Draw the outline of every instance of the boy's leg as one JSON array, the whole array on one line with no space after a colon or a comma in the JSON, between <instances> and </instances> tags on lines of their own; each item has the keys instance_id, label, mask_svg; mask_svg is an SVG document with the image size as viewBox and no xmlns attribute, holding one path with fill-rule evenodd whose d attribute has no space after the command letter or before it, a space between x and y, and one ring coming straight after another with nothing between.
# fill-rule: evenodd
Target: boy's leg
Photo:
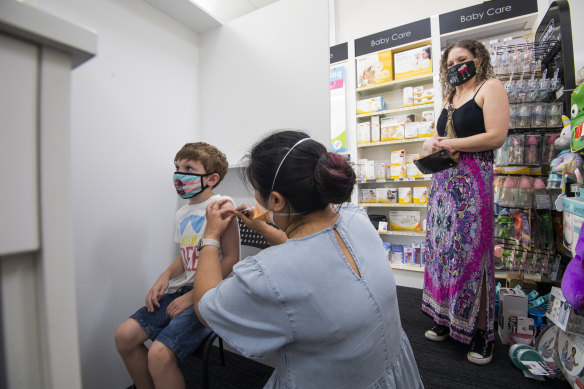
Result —
<instances>
[{"instance_id":1,"label":"boy's leg","mask_svg":"<svg viewBox=\"0 0 584 389\"><path fill-rule=\"evenodd\" d=\"M184 388L185 382L177 362L184 359L195 351L206 337L211 331L202 325L197 318L193 307L189 307L171 320L168 326L162 330L151 347L148 356L148 368L157 388Z\"/></svg>"},{"instance_id":2,"label":"boy's leg","mask_svg":"<svg viewBox=\"0 0 584 389\"><path fill-rule=\"evenodd\" d=\"M119 326L115 334L115 341L117 349L134 383L138 389L147 389L154 388L154 383L148 369L148 349L143 343L149 338L148 335L141 326L135 319L129 318Z\"/></svg>"}]
</instances>

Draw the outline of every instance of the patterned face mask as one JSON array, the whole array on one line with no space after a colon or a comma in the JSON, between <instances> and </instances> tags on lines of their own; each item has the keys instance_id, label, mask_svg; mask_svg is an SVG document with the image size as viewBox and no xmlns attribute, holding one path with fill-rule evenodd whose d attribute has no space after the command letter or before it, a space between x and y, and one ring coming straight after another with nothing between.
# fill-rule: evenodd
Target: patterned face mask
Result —
<instances>
[{"instance_id":1,"label":"patterned face mask","mask_svg":"<svg viewBox=\"0 0 584 389\"><path fill-rule=\"evenodd\" d=\"M203 186L203 177L205 177L215 173L202 174L198 174L184 173L175 172L173 176L174 185L178 195L182 198L187 199L191 198L199 194L205 190L209 185Z\"/></svg>"},{"instance_id":2,"label":"patterned face mask","mask_svg":"<svg viewBox=\"0 0 584 389\"><path fill-rule=\"evenodd\" d=\"M473 59L456 65L451 66L448 70L448 82L453 86L458 86L463 84L476 75L476 67Z\"/></svg>"}]
</instances>

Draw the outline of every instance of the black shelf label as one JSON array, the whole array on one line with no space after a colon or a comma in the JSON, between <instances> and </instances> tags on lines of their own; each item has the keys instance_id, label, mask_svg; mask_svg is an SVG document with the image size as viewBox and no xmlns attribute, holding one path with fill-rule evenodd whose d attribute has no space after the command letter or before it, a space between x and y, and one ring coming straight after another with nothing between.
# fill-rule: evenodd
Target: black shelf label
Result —
<instances>
[{"instance_id":1,"label":"black shelf label","mask_svg":"<svg viewBox=\"0 0 584 389\"><path fill-rule=\"evenodd\" d=\"M355 40L355 56L360 56L371 53L414 42L425 39L431 38L430 18L421 20L367 36Z\"/></svg>"},{"instance_id":2,"label":"black shelf label","mask_svg":"<svg viewBox=\"0 0 584 389\"><path fill-rule=\"evenodd\" d=\"M336 63L342 61L344 61L348 59L348 44L347 42L336 45L330 47L330 64Z\"/></svg>"},{"instance_id":3,"label":"black shelf label","mask_svg":"<svg viewBox=\"0 0 584 389\"><path fill-rule=\"evenodd\" d=\"M478 5L465 8L439 15L440 33L445 34L491 23L512 18L537 12L537 0L492 0Z\"/></svg>"}]
</instances>

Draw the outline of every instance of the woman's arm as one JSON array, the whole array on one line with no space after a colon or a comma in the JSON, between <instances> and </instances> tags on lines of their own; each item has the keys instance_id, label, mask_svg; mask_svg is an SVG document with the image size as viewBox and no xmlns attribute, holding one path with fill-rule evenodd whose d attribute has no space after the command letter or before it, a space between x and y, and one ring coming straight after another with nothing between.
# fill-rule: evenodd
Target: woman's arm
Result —
<instances>
[{"instance_id":1,"label":"woman's arm","mask_svg":"<svg viewBox=\"0 0 584 389\"><path fill-rule=\"evenodd\" d=\"M286 234L282 231L266 223L266 220L254 219L247 217L251 214L245 211L250 209L253 207L248 204L243 204L236 208L235 213L240 220L249 228L254 231L263 236L270 245L271 246L279 245L287 240Z\"/></svg>"},{"instance_id":2,"label":"woman's arm","mask_svg":"<svg viewBox=\"0 0 584 389\"><path fill-rule=\"evenodd\" d=\"M239 233L236 219L232 218L230 223L221 236L221 244L223 256L221 260L221 269L223 278L227 277L232 271L234 266L239 260L240 253L239 252Z\"/></svg>"},{"instance_id":3,"label":"woman's arm","mask_svg":"<svg viewBox=\"0 0 584 389\"><path fill-rule=\"evenodd\" d=\"M496 79L489 79L484 85L476 98L477 104L482 107L485 127L485 133L463 138L455 138L442 140L441 142L455 150L465 152L478 152L497 149L502 146L506 139L509 126L509 105L507 95L501 82Z\"/></svg>"}]
</instances>

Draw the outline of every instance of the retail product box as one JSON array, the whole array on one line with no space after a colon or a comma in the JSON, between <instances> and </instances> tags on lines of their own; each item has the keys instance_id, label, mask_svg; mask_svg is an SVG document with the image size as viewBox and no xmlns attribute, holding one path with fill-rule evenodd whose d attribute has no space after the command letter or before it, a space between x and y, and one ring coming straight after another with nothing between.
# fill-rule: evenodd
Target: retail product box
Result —
<instances>
[{"instance_id":1,"label":"retail product box","mask_svg":"<svg viewBox=\"0 0 584 389\"><path fill-rule=\"evenodd\" d=\"M398 199L398 192L397 188L385 188L386 192L386 198L388 203L397 203Z\"/></svg>"},{"instance_id":2,"label":"retail product box","mask_svg":"<svg viewBox=\"0 0 584 389\"><path fill-rule=\"evenodd\" d=\"M402 265L403 263L403 246L401 245L392 245L391 257L391 264L394 265Z\"/></svg>"},{"instance_id":3,"label":"retail product box","mask_svg":"<svg viewBox=\"0 0 584 389\"><path fill-rule=\"evenodd\" d=\"M408 163L407 165L406 163L406 177L409 178L420 178L424 177L423 173L418 169L416 165L412 163Z\"/></svg>"},{"instance_id":4,"label":"retail product box","mask_svg":"<svg viewBox=\"0 0 584 389\"><path fill-rule=\"evenodd\" d=\"M404 245L404 265L407 267L413 267L413 249L411 245Z\"/></svg>"},{"instance_id":5,"label":"retail product box","mask_svg":"<svg viewBox=\"0 0 584 389\"><path fill-rule=\"evenodd\" d=\"M373 160L365 160L365 179L367 180L371 180L375 179L375 161Z\"/></svg>"},{"instance_id":6,"label":"retail product box","mask_svg":"<svg viewBox=\"0 0 584 389\"><path fill-rule=\"evenodd\" d=\"M431 137L434 135L435 129L435 125L433 121L431 122L426 121L426 122L423 121L418 123L418 136L421 137Z\"/></svg>"},{"instance_id":7,"label":"retail product box","mask_svg":"<svg viewBox=\"0 0 584 389\"><path fill-rule=\"evenodd\" d=\"M564 232L563 230L564 246L571 251L572 255L575 255L575 249L581 228L584 221L584 200L574 197L565 197L562 199L563 205L563 224Z\"/></svg>"},{"instance_id":8,"label":"retail product box","mask_svg":"<svg viewBox=\"0 0 584 389\"><path fill-rule=\"evenodd\" d=\"M423 204L427 202L427 194L428 188L426 187L413 187L412 193L412 197L413 203L419 204Z\"/></svg>"},{"instance_id":9,"label":"retail product box","mask_svg":"<svg viewBox=\"0 0 584 389\"><path fill-rule=\"evenodd\" d=\"M500 339L503 344L509 344L509 336L514 322L515 324L518 317L528 317L528 311L527 313L528 303L527 297L523 291L519 289L509 288L501 288L499 292L499 315L498 330Z\"/></svg>"},{"instance_id":10,"label":"retail product box","mask_svg":"<svg viewBox=\"0 0 584 389\"><path fill-rule=\"evenodd\" d=\"M398 202L401 204L408 204L412 202L412 188L410 187L399 187L398 190Z\"/></svg>"},{"instance_id":11,"label":"retail product box","mask_svg":"<svg viewBox=\"0 0 584 389\"><path fill-rule=\"evenodd\" d=\"M376 194L374 189L361 189L361 202L364 203L376 203Z\"/></svg>"},{"instance_id":12,"label":"retail product box","mask_svg":"<svg viewBox=\"0 0 584 389\"><path fill-rule=\"evenodd\" d=\"M376 161L375 166L375 175L377 180L381 180L386 179L386 168L387 162L385 161Z\"/></svg>"},{"instance_id":13,"label":"retail product box","mask_svg":"<svg viewBox=\"0 0 584 389\"><path fill-rule=\"evenodd\" d=\"M357 105L356 114L368 114L381 111L383 110L383 97L377 96L378 97L369 98L357 101Z\"/></svg>"},{"instance_id":14,"label":"retail product box","mask_svg":"<svg viewBox=\"0 0 584 389\"><path fill-rule=\"evenodd\" d=\"M423 105L424 104L430 104L434 102L434 93L433 89L425 89L423 92L420 100L419 103L416 103L416 99L414 102L415 106L417 104Z\"/></svg>"},{"instance_id":15,"label":"retail product box","mask_svg":"<svg viewBox=\"0 0 584 389\"><path fill-rule=\"evenodd\" d=\"M404 166L405 164L405 149L394 149L396 150L392 150L391 154L390 161L391 166Z\"/></svg>"},{"instance_id":16,"label":"retail product box","mask_svg":"<svg viewBox=\"0 0 584 389\"><path fill-rule=\"evenodd\" d=\"M424 92L423 86L415 86L417 87L413 87L413 104L416 105L420 105L423 97L423 90Z\"/></svg>"},{"instance_id":17,"label":"retail product box","mask_svg":"<svg viewBox=\"0 0 584 389\"><path fill-rule=\"evenodd\" d=\"M434 112L432 111L423 111L422 114L422 121L427 122L434 122Z\"/></svg>"},{"instance_id":18,"label":"retail product box","mask_svg":"<svg viewBox=\"0 0 584 389\"><path fill-rule=\"evenodd\" d=\"M367 144L371 143L371 123L369 122L361 122L357 123L357 144L360 145Z\"/></svg>"},{"instance_id":19,"label":"retail product box","mask_svg":"<svg viewBox=\"0 0 584 389\"><path fill-rule=\"evenodd\" d=\"M380 141L380 117L378 116L373 116L371 119L371 141L372 143L376 143Z\"/></svg>"},{"instance_id":20,"label":"retail product box","mask_svg":"<svg viewBox=\"0 0 584 389\"><path fill-rule=\"evenodd\" d=\"M421 222L420 211L398 211L389 211L390 225L390 230L405 230L416 231L420 230L421 226Z\"/></svg>"},{"instance_id":21,"label":"retail product box","mask_svg":"<svg viewBox=\"0 0 584 389\"><path fill-rule=\"evenodd\" d=\"M376 202L381 203L390 203L393 202L389 199L388 198L388 188L377 188L375 189L376 195Z\"/></svg>"},{"instance_id":22,"label":"retail product box","mask_svg":"<svg viewBox=\"0 0 584 389\"><path fill-rule=\"evenodd\" d=\"M386 233L388 230L388 223L383 221L380 221L378 225L378 232L381 233Z\"/></svg>"},{"instance_id":23,"label":"retail product box","mask_svg":"<svg viewBox=\"0 0 584 389\"><path fill-rule=\"evenodd\" d=\"M420 267L423 265L422 262L422 244L419 242L414 242L413 244L412 242L413 258L413 266L416 267Z\"/></svg>"},{"instance_id":24,"label":"retail product box","mask_svg":"<svg viewBox=\"0 0 584 389\"><path fill-rule=\"evenodd\" d=\"M394 54L394 67L395 79L397 80L430 73L432 72L431 47L429 46L425 46L397 53Z\"/></svg>"},{"instance_id":25,"label":"retail product box","mask_svg":"<svg viewBox=\"0 0 584 389\"><path fill-rule=\"evenodd\" d=\"M403 88L403 106L405 107L409 107L414 105L414 102L413 87L407 87Z\"/></svg>"},{"instance_id":26,"label":"retail product box","mask_svg":"<svg viewBox=\"0 0 584 389\"><path fill-rule=\"evenodd\" d=\"M418 123L416 122L406 122L404 125L404 137L407 139L413 138L417 138L419 136L418 133Z\"/></svg>"},{"instance_id":27,"label":"retail product box","mask_svg":"<svg viewBox=\"0 0 584 389\"><path fill-rule=\"evenodd\" d=\"M356 61L357 71L357 88L365 87L383 83L393 79L392 50L386 50L359 57Z\"/></svg>"},{"instance_id":28,"label":"retail product box","mask_svg":"<svg viewBox=\"0 0 584 389\"><path fill-rule=\"evenodd\" d=\"M405 178L405 166L390 166L390 174L389 178L392 179L398 179Z\"/></svg>"},{"instance_id":29,"label":"retail product box","mask_svg":"<svg viewBox=\"0 0 584 389\"><path fill-rule=\"evenodd\" d=\"M413 164L415 159L419 158L419 154L417 153L413 153L411 154L406 154L405 159L406 166L408 164Z\"/></svg>"},{"instance_id":30,"label":"retail product box","mask_svg":"<svg viewBox=\"0 0 584 389\"><path fill-rule=\"evenodd\" d=\"M392 117L381 118L381 140L384 141L399 140L404 139L405 135L404 122L401 120Z\"/></svg>"},{"instance_id":31,"label":"retail product box","mask_svg":"<svg viewBox=\"0 0 584 389\"><path fill-rule=\"evenodd\" d=\"M545 316L549 319L563 331L579 335L584 335L584 316L577 314L570 304L566 300L560 288L553 286L551 292L550 302Z\"/></svg>"}]
</instances>

